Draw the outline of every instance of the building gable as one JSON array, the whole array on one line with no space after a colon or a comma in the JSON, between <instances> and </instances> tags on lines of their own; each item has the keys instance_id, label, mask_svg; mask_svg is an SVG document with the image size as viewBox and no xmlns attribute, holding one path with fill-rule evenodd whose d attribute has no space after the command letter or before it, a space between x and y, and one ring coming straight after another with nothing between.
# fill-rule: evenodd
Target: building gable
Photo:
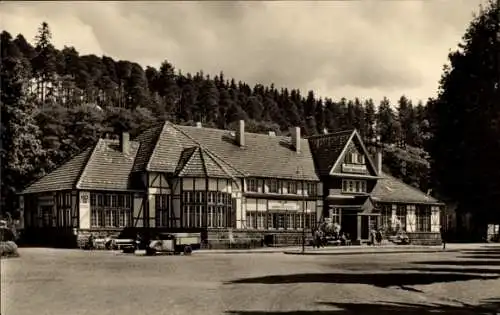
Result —
<instances>
[{"instance_id":1,"label":"building gable","mask_svg":"<svg viewBox=\"0 0 500 315\"><path fill-rule=\"evenodd\" d=\"M329 172L330 175L336 175L345 174L367 176L378 176L374 163L358 132L354 130L345 145L330 171Z\"/></svg>"}]
</instances>

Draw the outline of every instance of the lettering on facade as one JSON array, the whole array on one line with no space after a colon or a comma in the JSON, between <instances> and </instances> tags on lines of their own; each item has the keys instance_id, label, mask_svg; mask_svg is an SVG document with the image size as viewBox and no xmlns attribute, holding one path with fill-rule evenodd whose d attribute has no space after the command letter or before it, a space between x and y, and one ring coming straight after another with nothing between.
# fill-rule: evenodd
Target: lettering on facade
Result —
<instances>
[{"instance_id":1,"label":"lettering on facade","mask_svg":"<svg viewBox=\"0 0 500 315\"><path fill-rule=\"evenodd\" d=\"M272 210L298 210L298 208L299 208L297 203L294 203L282 201L269 201L268 204L268 208Z\"/></svg>"},{"instance_id":2,"label":"lettering on facade","mask_svg":"<svg viewBox=\"0 0 500 315\"><path fill-rule=\"evenodd\" d=\"M363 174L367 173L367 169L366 165L360 164L348 164L344 163L343 165L342 163L342 172L349 173L354 173Z\"/></svg>"}]
</instances>

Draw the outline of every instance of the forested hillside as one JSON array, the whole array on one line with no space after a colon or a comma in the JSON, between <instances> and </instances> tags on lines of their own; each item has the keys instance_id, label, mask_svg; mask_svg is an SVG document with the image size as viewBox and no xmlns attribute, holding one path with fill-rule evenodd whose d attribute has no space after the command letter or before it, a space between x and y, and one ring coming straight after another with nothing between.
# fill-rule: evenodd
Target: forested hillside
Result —
<instances>
[{"instance_id":1,"label":"forested hillside","mask_svg":"<svg viewBox=\"0 0 500 315\"><path fill-rule=\"evenodd\" d=\"M2 105L3 147L12 149L2 152L2 196L9 196L37 177L49 171L105 133L128 128L134 136L154 123L165 119L181 124L191 124L200 120L205 127L232 128L237 120L246 119L248 131L286 133L290 126L301 126L305 135L311 135L356 127L364 138L369 139L379 135L386 148L385 163L388 171L417 187L427 191L428 164L424 144L429 135L429 126L426 107L423 103L414 104L404 96L394 102L384 98L378 105L370 98L345 99L319 98L311 91L304 93L297 89L258 85L252 86L232 78L226 78L223 72L211 77L200 71L194 74L182 72L165 60L158 69L149 66L145 69L133 61L117 60L107 56L79 55L77 48L65 47L60 51L51 44L51 32L47 23L42 23L33 45L21 34L14 37L5 30L1 35L2 82Z\"/></svg>"}]
</instances>

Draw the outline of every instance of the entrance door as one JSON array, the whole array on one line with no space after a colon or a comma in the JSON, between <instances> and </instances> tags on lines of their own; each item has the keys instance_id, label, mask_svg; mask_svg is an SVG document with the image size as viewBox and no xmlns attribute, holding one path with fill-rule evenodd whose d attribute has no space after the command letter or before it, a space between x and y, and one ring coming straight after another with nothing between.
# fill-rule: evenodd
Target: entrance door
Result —
<instances>
[{"instance_id":1,"label":"entrance door","mask_svg":"<svg viewBox=\"0 0 500 315\"><path fill-rule=\"evenodd\" d=\"M370 238L370 231L374 230L378 230L377 223L377 216L368 215L364 215L362 216L361 217L361 238L366 240Z\"/></svg>"},{"instance_id":2,"label":"entrance door","mask_svg":"<svg viewBox=\"0 0 500 315\"><path fill-rule=\"evenodd\" d=\"M341 228L344 233L348 233L349 234L349 238L353 241L357 239L357 215L353 214L346 214L342 213L342 220L341 218L342 223Z\"/></svg>"},{"instance_id":3,"label":"entrance door","mask_svg":"<svg viewBox=\"0 0 500 315\"><path fill-rule=\"evenodd\" d=\"M369 239L370 227L370 217L368 216L361 216L361 239L365 239L363 240Z\"/></svg>"}]
</instances>

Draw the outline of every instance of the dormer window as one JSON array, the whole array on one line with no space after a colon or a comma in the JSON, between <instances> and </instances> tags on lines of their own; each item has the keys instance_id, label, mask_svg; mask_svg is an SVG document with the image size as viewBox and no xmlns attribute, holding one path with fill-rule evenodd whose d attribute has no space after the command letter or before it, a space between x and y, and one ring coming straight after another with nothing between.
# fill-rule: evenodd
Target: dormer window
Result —
<instances>
[{"instance_id":1,"label":"dormer window","mask_svg":"<svg viewBox=\"0 0 500 315\"><path fill-rule=\"evenodd\" d=\"M359 164L365 164L365 159L364 155L359 154L357 157L358 158L357 161Z\"/></svg>"}]
</instances>

